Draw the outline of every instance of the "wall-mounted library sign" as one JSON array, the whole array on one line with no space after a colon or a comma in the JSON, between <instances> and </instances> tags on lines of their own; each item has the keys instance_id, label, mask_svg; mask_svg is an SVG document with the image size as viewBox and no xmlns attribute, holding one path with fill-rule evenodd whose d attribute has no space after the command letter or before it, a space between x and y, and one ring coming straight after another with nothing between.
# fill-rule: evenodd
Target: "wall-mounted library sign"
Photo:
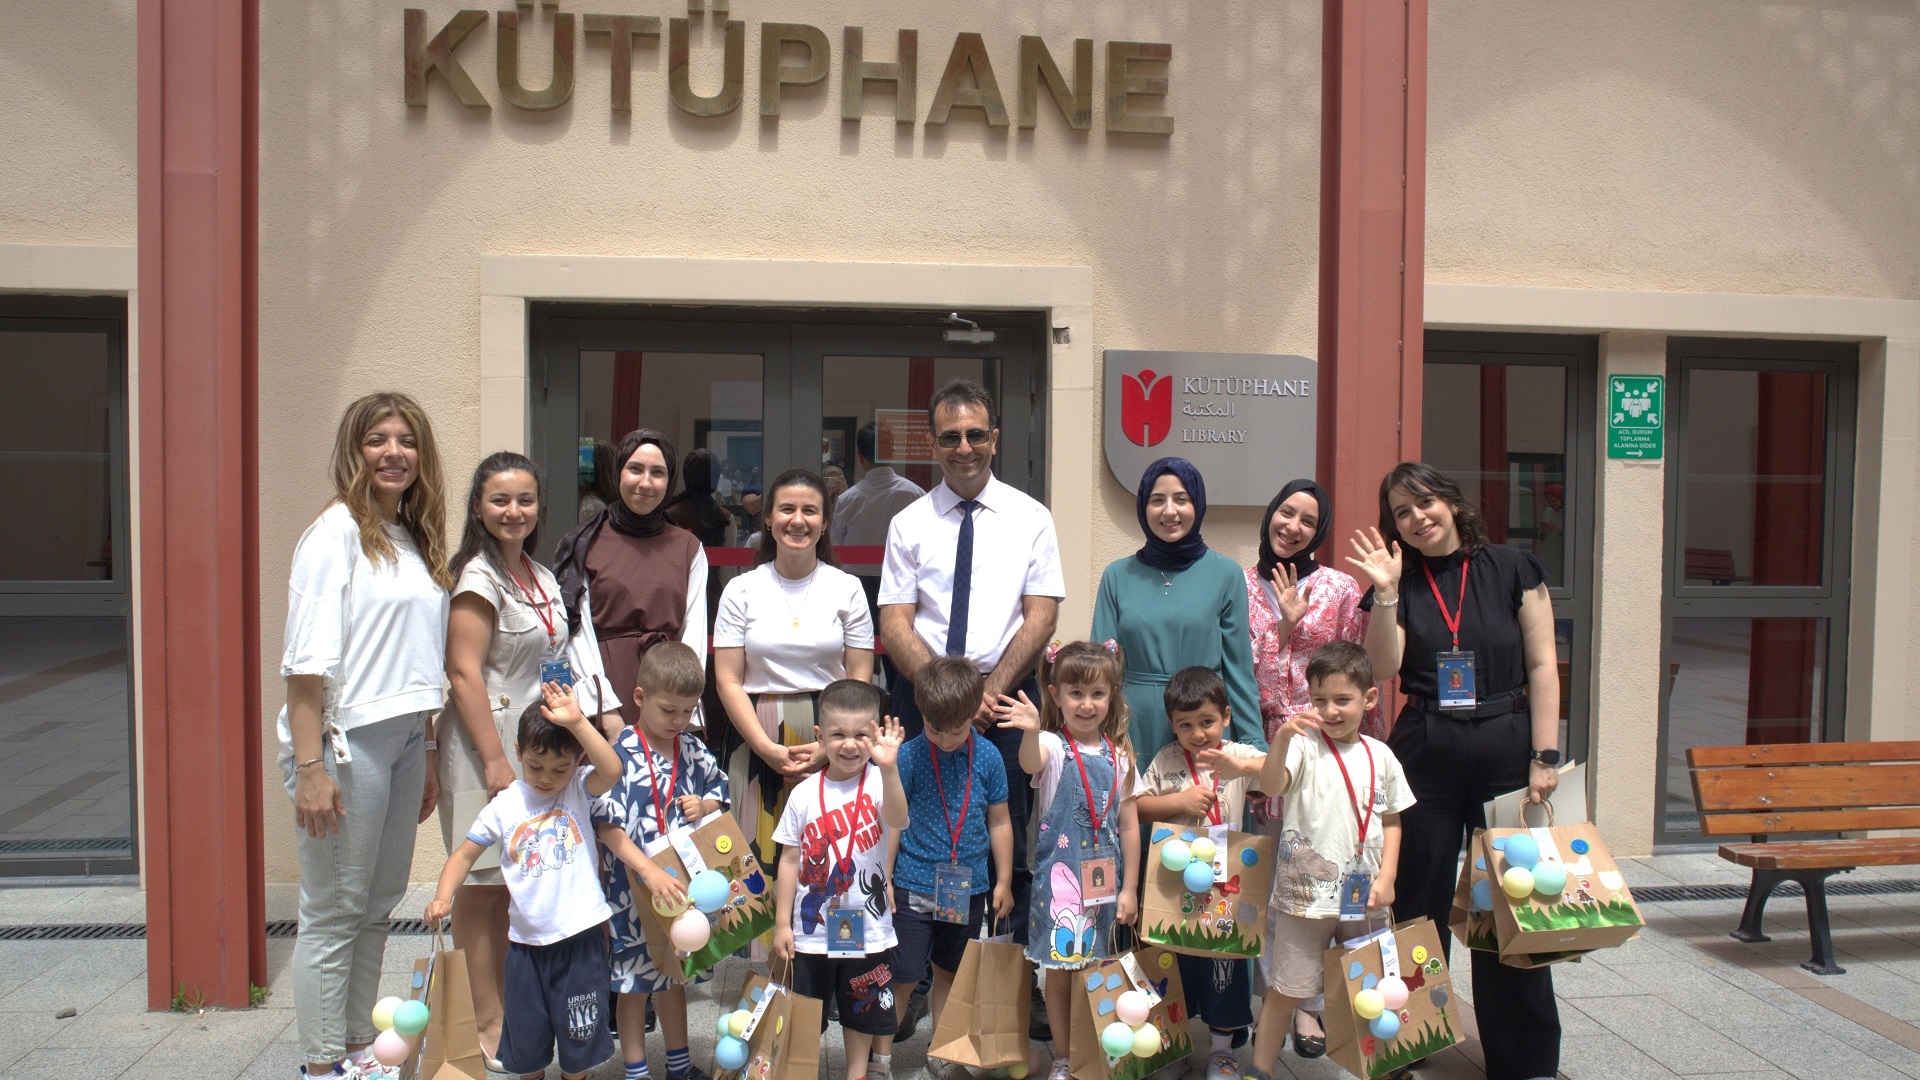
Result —
<instances>
[{"instance_id":1,"label":"wall-mounted library sign","mask_svg":"<svg viewBox=\"0 0 1920 1080\"><path fill-rule=\"evenodd\" d=\"M1127 490L1135 490L1146 467L1161 457L1178 456L1192 461L1204 476L1210 504L1264 506L1288 479L1314 476L1317 432L1316 361L1299 355L1241 354L1107 350L1105 357L1103 448L1110 471Z\"/></svg>"}]
</instances>

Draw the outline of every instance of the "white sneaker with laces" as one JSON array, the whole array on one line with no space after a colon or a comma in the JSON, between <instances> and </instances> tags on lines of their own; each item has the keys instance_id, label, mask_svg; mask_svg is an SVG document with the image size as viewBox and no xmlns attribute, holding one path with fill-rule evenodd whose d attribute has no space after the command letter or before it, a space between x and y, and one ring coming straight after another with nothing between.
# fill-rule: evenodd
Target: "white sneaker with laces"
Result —
<instances>
[{"instance_id":1,"label":"white sneaker with laces","mask_svg":"<svg viewBox=\"0 0 1920 1080\"><path fill-rule=\"evenodd\" d=\"M1064 1058L1058 1058L1053 1061L1048 1074L1048 1080L1071 1080L1071 1062Z\"/></svg>"}]
</instances>

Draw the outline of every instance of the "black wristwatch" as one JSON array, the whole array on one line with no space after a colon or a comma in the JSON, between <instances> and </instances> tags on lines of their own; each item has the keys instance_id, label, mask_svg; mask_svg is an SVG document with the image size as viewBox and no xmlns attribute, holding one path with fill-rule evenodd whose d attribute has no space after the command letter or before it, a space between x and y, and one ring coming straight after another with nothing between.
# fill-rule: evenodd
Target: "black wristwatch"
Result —
<instances>
[{"instance_id":1,"label":"black wristwatch","mask_svg":"<svg viewBox=\"0 0 1920 1080\"><path fill-rule=\"evenodd\" d=\"M1562 753L1557 749L1535 750L1530 756L1530 761L1537 762L1548 767L1558 767L1562 760Z\"/></svg>"}]
</instances>

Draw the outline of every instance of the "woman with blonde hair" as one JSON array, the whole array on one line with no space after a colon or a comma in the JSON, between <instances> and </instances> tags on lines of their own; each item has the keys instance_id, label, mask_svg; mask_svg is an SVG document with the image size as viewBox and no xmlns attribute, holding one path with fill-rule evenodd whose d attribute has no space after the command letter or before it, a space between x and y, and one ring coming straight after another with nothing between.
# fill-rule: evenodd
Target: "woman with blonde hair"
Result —
<instances>
[{"instance_id":1,"label":"woman with blonde hair","mask_svg":"<svg viewBox=\"0 0 1920 1080\"><path fill-rule=\"evenodd\" d=\"M297 1024L308 1075L365 1071L390 911L405 893L416 833L437 802L430 717L443 706L442 683L451 576L448 570L441 467L428 418L411 397L391 392L366 395L348 406L338 428L332 458L334 498L299 540L293 557L282 667L288 700L278 719L279 761L295 814L301 885L299 931L292 965Z\"/></svg>"}]
</instances>

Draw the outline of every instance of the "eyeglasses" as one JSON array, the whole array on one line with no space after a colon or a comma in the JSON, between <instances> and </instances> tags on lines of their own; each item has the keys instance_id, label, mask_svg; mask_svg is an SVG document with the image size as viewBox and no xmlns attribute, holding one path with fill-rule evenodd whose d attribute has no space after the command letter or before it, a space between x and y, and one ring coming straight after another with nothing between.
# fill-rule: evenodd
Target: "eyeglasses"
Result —
<instances>
[{"instance_id":1,"label":"eyeglasses","mask_svg":"<svg viewBox=\"0 0 1920 1080\"><path fill-rule=\"evenodd\" d=\"M956 431L941 432L937 437L937 444L943 448L950 449L959 448L963 439L972 446L986 446L992 438L991 431L980 429L970 429L964 432Z\"/></svg>"}]
</instances>

